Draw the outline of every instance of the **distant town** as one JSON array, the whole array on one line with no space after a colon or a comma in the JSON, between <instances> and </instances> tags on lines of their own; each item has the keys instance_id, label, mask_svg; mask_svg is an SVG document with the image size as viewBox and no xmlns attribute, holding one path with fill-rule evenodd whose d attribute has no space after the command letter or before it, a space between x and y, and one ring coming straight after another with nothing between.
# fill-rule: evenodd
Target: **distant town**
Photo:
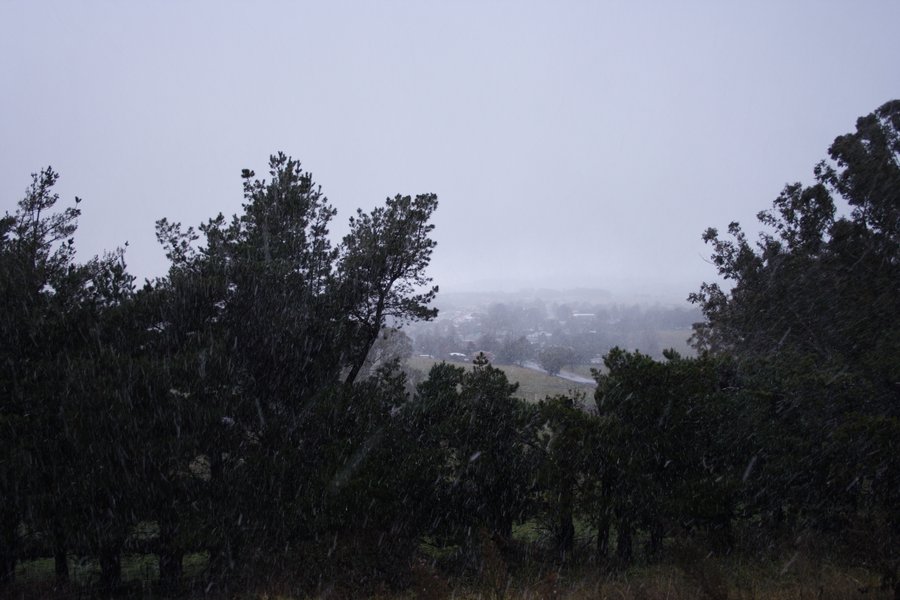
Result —
<instances>
[{"instance_id":1,"label":"distant town","mask_svg":"<svg viewBox=\"0 0 900 600\"><path fill-rule=\"evenodd\" d=\"M403 330L412 339L414 353L442 360L470 361L479 353L484 353L493 363L526 365L546 361L553 372L553 359L563 360L562 366L601 365L603 356L613 347L636 350L659 359L665 349L671 348L683 354L694 353L688 341L692 333L691 326L702 319L700 311L686 304L678 306L658 304L629 303L613 300L608 292L601 290L574 290L569 292L524 292L520 294L455 294L438 298L439 315L434 321L416 323Z\"/></svg>"}]
</instances>

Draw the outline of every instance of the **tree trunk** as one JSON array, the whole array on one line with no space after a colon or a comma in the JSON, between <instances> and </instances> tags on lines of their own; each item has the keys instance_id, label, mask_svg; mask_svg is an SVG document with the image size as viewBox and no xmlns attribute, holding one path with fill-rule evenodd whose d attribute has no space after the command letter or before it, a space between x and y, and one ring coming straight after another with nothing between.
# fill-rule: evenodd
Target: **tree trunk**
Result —
<instances>
[{"instance_id":1,"label":"tree trunk","mask_svg":"<svg viewBox=\"0 0 900 600\"><path fill-rule=\"evenodd\" d=\"M0 587L6 586L15 582L15 569L17 558L14 549L5 548L0 549Z\"/></svg>"},{"instance_id":2,"label":"tree trunk","mask_svg":"<svg viewBox=\"0 0 900 600\"><path fill-rule=\"evenodd\" d=\"M647 542L646 549L647 558L651 560L659 556L662 547L662 543L664 535L664 530L661 522L656 521L651 524L650 529L650 536Z\"/></svg>"},{"instance_id":3,"label":"tree trunk","mask_svg":"<svg viewBox=\"0 0 900 600\"><path fill-rule=\"evenodd\" d=\"M18 516L14 510L4 510L2 514L2 522L0 522L0 586L2 586L13 583L15 579L15 568L17 560L18 550Z\"/></svg>"},{"instance_id":4,"label":"tree trunk","mask_svg":"<svg viewBox=\"0 0 900 600\"><path fill-rule=\"evenodd\" d=\"M561 502L558 525L557 538L557 547L561 560L565 561L567 557L571 555L574 545L575 530L573 520L571 494L564 494Z\"/></svg>"},{"instance_id":5,"label":"tree trunk","mask_svg":"<svg viewBox=\"0 0 900 600\"><path fill-rule=\"evenodd\" d=\"M209 545L207 549L209 553L209 562L210 572L216 574L223 570L223 565L228 562L225 557L225 551L227 535L223 521L224 517L220 502L224 502L223 477L224 468L219 451L213 450L208 453L210 465L210 477L209 486L211 506L210 515L213 521L217 523L215 537L209 540Z\"/></svg>"},{"instance_id":6,"label":"tree trunk","mask_svg":"<svg viewBox=\"0 0 900 600\"><path fill-rule=\"evenodd\" d=\"M609 554L610 521L608 516L604 516L598 523L597 544L597 555L598 561L604 561L608 558Z\"/></svg>"},{"instance_id":7,"label":"tree trunk","mask_svg":"<svg viewBox=\"0 0 900 600\"><path fill-rule=\"evenodd\" d=\"M177 538L178 527L177 516L174 510L167 510L160 516L159 525L159 576L160 592L164 595L174 595L178 592L183 572L183 562L184 550L178 545Z\"/></svg>"},{"instance_id":8,"label":"tree trunk","mask_svg":"<svg viewBox=\"0 0 900 600\"><path fill-rule=\"evenodd\" d=\"M630 564L633 556L632 539L632 522L621 518L617 524L617 557L622 564Z\"/></svg>"},{"instance_id":9,"label":"tree trunk","mask_svg":"<svg viewBox=\"0 0 900 600\"><path fill-rule=\"evenodd\" d=\"M121 582L121 558L120 553L121 547L121 543L113 542L102 543L99 552L99 561L101 569L100 581L101 589L107 593L112 592L118 588Z\"/></svg>"},{"instance_id":10,"label":"tree trunk","mask_svg":"<svg viewBox=\"0 0 900 600\"><path fill-rule=\"evenodd\" d=\"M218 529L217 537L211 541L208 550L210 554L209 563L209 571L216 576L223 577L237 568L241 536L240 527L229 513L229 494L224 481L224 465L219 452L213 451L210 455L210 482L212 493L211 501L213 517L217 523Z\"/></svg>"},{"instance_id":11,"label":"tree trunk","mask_svg":"<svg viewBox=\"0 0 900 600\"><path fill-rule=\"evenodd\" d=\"M501 539L507 542L512 538L513 520L512 516L503 511L500 516L499 515L497 526L495 531Z\"/></svg>"},{"instance_id":12,"label":"tree trunk","mask_svg":"<svg viewBox=\"0 0 900 600\"><path fill-rule=\"evenodd\" d=\"M345 386L349 387L354 383L358 375L364 364L369 352L380 334L384 323L384 318L385 303L387 292L383 292L379 297L374 317L370 325L371 329L366 332L366 336L364 344L359 356L356 361L351 367L351 370L344 382Z\"/></svg>"},{"instance_id":13,"label":"tree trunk","mask_svg":"<svg viewBox=\"0 0 900 600\"><path fill-rule=\"evenodd\" d=\"M57 586L63 586L69 583L69 575L65 531L59 518L55 518L53 524L54 569L55 571L55 581Z\"/></svg>"},{"instance_id":14,"label":"tree trunk","mask_svg":"<svg viewBox=\"0 0 900 600\"><path fill-rule=\"evenodd\" d=\"M345 386L350 387L356 380L364 364L369 352L377 339L381 329L379 324L374 335L368 334L358 357L352 364L350 371L344 381ZM375 319L382 320L380 309Z\"/></svg>"},{"instance_id":15,"label":"tree trunk","mask_svg":"<svg viewBox=\"0 0 900 600\"><path fill-rule=\"evenodd\" d=\"M726 553L730 553L734 545L734 539L730 515L724 515L717 518L712 525L712 543L713 547L717 552Z\"/></svg>"}]
</instances>

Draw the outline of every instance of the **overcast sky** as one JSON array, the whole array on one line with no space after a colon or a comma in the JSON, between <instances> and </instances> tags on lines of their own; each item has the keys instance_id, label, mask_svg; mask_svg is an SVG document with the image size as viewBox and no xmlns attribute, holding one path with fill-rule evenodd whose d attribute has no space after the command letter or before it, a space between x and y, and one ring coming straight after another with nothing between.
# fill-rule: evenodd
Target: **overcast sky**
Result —
<instances>
[{"instance_id":1,"label":"overcast sky","mask_svg":"<svg viewBox=\"0 0 900 600\"><path fill-rule=\"evenodd\" d=\"M835 136L852 130L857 117L900 95L900 2L727 2L424 2L16 2L0 1L0 211L12 211L30 181L30 174L49 164L62 174L58 190L65 201L84 198L77 242L83 258L128 242L127 263L140 278L165 274L166 261L154 238L154 221L162 216L188 225L241 210L241 168L265 172L269 154L281 150L301 160L339 211L333 231L339 237L357 206L369 210L389 195L434 192L440 197L431 274L445 290L562 287L642 288L680 300L714 275L700 232L736 219L749 226L788 181L807 180Z\"/></svg>"}]
</instances>

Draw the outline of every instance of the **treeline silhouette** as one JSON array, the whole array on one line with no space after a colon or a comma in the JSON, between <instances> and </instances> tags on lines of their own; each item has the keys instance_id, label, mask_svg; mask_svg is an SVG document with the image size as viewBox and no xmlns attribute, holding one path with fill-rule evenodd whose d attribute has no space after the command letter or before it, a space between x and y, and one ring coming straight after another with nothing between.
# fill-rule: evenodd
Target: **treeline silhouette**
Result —
<instances>
[{"instance_id":1,"label":"treeline silhouette","mask_svg":"<svg viewBox=\"0 0 900 600\"><path fill-rule=\"evenodd\" d=\"M392 197L370 213L357 212L342 243L332 247L327 229L336 212L301 165L281 154L272 156L268 181L244 171L244 211L228 221L220 214L195 230L161 220L156 229L171 264L167 275L136 288L120 250L79 264L74 257L77 205L59 210L51 168L38 173L16 212L0 220L0 365L0 585L15 586L16 563L38 556L54 557L56 585L67 585L71 555L95 557L101 569L96 591L113 592L121 585L123 552L158 555L160 593L184 591L184 556L203 552L207 562L199 590L250 590L277 582L308 591L330 580L360 591L376 585L406 586L423 545L447 551L443 567L476 571L501 558L512 565L523 556L513 534L516 524L535 523L547 534L540 552L546 561L594 560L601 566L662 559L673 546L692 545L713 553L750 552L769 557L800 533L825 539L846 560L883 570L886 582L896 586L900 525L900 260L900 100L858 120L856 132L836 139L812 186L789 185L761 219L769 230L753 245L735 223L727 240L708 230L713 262L732 290L706 283L693 297L705 314L693 337L700 356L685 358L670 350L662 360L616 348L607 354L594 399L560 395L532 405L516 398L516 385L480 355L471 370L440 363L413 389L396 362L369 373L365 359L385 325L433 318L434 288L425 273L434 244L430 219L438 203L434 194ZM835 197L850 204L851 214L837 217ZM590 552L576 544L579 536L592 539Z\"/></svg>"}]
</instances>

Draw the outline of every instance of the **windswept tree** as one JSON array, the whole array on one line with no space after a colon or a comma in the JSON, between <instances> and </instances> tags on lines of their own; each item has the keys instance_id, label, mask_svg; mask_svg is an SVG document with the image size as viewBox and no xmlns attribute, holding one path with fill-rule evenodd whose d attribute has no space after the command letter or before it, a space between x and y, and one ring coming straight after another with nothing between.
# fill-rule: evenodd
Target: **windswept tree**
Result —
<instances>
[{"instance_id":1,"label":"windswept tree","mask_svg":"<svg viewBox=\"0 0 900 600\"><path fill-rule=\"evenodd\" d=\"M413 343L411 339L403 330L390 327L385 327L380 334L370 349L363 366L358 376L358 380L375 375L378 371L393 363L403 364L412 356L413 348Z\"/></svg>"},{"instance_id":2,"label":"windswept tree","mask_svg":"<svg viewBox=\"0 0 900 600\"><path fill-rule=\"evenodd\" d=\"M430 235L435 226L429 222L437 204L437 195L424 194L414 197L398 195L385 201L385 205L367 213L360 211L350 219L350 233L344 237L338 269L341 282L340 299L350 319L346 347L348 372L344 382L354 383L373 345L387 323L397 326L409 321L434 319L438 311L429 305L438 291L425 272L436 244Z\"/></svg>"}]
</instances>

